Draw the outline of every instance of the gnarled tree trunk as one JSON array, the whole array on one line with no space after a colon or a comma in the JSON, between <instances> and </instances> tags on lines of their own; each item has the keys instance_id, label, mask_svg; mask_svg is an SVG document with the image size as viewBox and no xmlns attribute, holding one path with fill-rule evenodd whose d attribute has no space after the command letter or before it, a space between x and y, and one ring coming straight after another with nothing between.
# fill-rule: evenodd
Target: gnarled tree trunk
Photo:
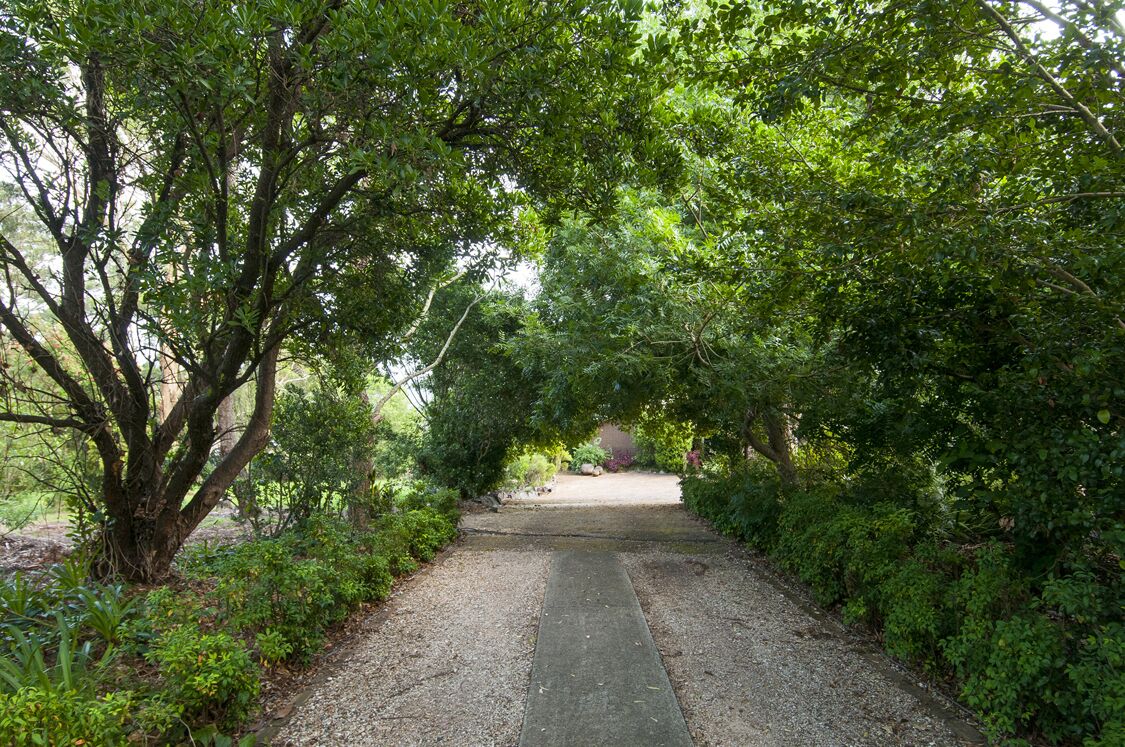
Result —
<instances>
[{"instance_id":1,"label":"gnarled tree trunk","mask_svg":"<svg viewBox=\"0 0 1125 747\"><path fill-rule=\"evenodd\" d=\"M749 408L746 413L742 429L742 434L748 454L755 453L765 457L774 464L783 486L790 487L797 484L798 477L793 458L794 442L790 418L784 412L772 408L761 412L756 408ZM766 441L762 440L754 427L760 422L766 435Z\"/></svg>"},{"instance_id":2,"label":"gnarled tree trunk","mask_svg":"<svg viewBox=\"0 0 1125 747\"><path fill-rule=\"evenodd\" d=\"M159 582L167 576L173 558L191 533L216 505L253 456L263 449L267 441L274 402L277 360L280 346L276 345L260 360L254 411L246 428L208 476L196 488L194 480L181 477L190 467L174 469L185 462L174 462L166 469L160 433L141 447L148 454L130 455L130 461L143 459L158 466L146 473L152 476L151 480L122 480L120 460L103 471L103 488L109 517L94 562L94 574L104 578L115 577L142 583ZM189 443L198 443L205 462L216 437L212 418L217 405L203 401L196 415L188 417ZM188 387L175 408L180 412L191 405L183 399L192 393Z\"/></svg>"}]
</instances>

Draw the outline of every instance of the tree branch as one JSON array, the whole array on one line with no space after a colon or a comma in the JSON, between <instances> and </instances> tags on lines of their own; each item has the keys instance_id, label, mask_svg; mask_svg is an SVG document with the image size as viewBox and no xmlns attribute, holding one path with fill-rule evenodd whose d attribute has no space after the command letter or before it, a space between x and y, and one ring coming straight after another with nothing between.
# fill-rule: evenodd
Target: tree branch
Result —
<instances>
[{"instance_id":1,"label":"tree branch","mask_svg":"<svg viewBox=\"0 0 1125 747\"><path fill-rule=\"evenodd\" d=\"M382 410L391 399L409 383L431 372L442 363L448 350L462 325L474 306L484 298L484 295L476 297L465 309L463 313L448 335L437 357L428 365L412 373L397 383L377 401L372 411L372 422L377 425L382 419Z\"/></svg>"},{"instance_id":2,"label":"tree branch","mask_svg":"<svg viewBox=\"0 0 1125 747\"><path fill-rule=\"evenodd\" d=\"M1088 51L1093 51L1099 46L1075 23L1059 15L1038 0L1021 0L1035 9L1045 17L1053 22L1065 31L1070 31L1074 36L1082 48ZM1120 76L1125 77L1125 69L1120 62L1114 59L1112 53L1107 56L1107 65Z\"/></svg>"},{"instance_id":3,"label":"tree branch","mask_svg":"<svg viewBox=\"0 0 1125 747\"><path fill-rule=\"evenodd\" d=\"M1114 155L1120 157L1124 155L1121 145L1098 118L1081 102L1049 71L1036 59L1007 19L1003 16L985 0L977 0L977 4L996 22L1012 42L1021 57L1052 90L1071 106L1076 109L1083 120L1095 134L1104 141Z\"/></svg>"},{"instance_id":4,"label":"tree branch","mask_svg":"<svg viewBox=\"0 0 1125 747\"><path fill-rule=\"evenodd\" d=\"M24 424L35 424L47 426L53 428L67 428L87 432L91 431L91 426L87 423L76 418L60 418L20 413L0 412L0 421Z\"/></svg>"},{"instance_id":5,"label":"tree branch","mask_svg":"<svg viewBox=\"0 0 1125 747\"><path fill-rule=\"evenodd\" d=\"M1101 192L1087 192L1053 196L1034 201L1001 208L997 210L997 214L1013 212L1036 206L1074 201L1080 199L1121 198L1125 198L1125 191L1103 191Z\"/></svg>"},{"instance_id":6,"label":"tree branch","mask_svg":"<svg viewBox=\"0 0 1125 747\"><path fill-rule=\"evenodd\" d=\"M277 364L281 344L275 344L263 357L258 367L258 384L255 396L255 406L245 430L233 447L207 478L181 512L181 540L189 534L219 501L223 494L249 462L267 444L275 397Z\"/></svg>"}]
</instances>

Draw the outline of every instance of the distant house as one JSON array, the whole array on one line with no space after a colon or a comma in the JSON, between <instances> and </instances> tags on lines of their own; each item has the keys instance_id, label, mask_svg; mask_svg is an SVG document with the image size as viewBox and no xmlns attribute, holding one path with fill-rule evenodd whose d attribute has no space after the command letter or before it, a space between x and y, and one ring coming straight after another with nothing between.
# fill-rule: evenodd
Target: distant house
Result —
<instances>
[{"instance_id":1,"label":"distant house","mask_svg":"<svg viewBox=\"0 0 1125 747\"><path fill-rule=\"evenodd\" d=\"M633 436L612 423L604 423L599 427L598 434L601 448L611 451L616 456L630 455L635 457L637 449Z\"/></svg>"}]
</instances>

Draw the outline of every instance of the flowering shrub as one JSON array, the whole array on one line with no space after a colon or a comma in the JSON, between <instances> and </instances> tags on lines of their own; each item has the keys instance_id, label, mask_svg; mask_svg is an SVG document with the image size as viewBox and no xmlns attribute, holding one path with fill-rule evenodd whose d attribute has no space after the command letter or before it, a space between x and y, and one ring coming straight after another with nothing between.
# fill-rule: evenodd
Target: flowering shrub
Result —
<instances>
[{"instance_id":1,"label":"flowering shrub","mask_svg":"<svg viewBox=\"0 0 1125 747\"><path fill-rule=\"evenodd\" d=\"M619 454L614 454L604 462L604 466L607 471L616 473L617 472L628 469L634 465L635 461L634 456L630 453L624 451Z\"/></svg>"},{"instance_id":2,"label":"flowering shrub","mask_svg":"<svg viewBox=\"0 0 1125 747\"><path fill-rule=\"evenodd\" d=\"M691 450L686 453L685 460L690 471L699 471L702 467L702 461L701 452L698 450Z\"/></svg>"}]
</instances>

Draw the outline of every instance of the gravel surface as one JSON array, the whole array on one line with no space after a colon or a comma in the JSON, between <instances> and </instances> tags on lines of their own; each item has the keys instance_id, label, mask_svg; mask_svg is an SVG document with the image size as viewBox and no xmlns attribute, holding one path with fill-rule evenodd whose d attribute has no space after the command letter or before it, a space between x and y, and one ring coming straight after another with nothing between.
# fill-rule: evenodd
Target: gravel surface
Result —
<instances>
[{"instance_id":1,"label":"gravel surface","mask_svg":"<svg viewBox=\"0 0 1125 747\"><path fill-rule=\"evenodd\" d=\"M663 552L621 553L697 746L728 745L956 745L976 741L972 730L956 723L934 703L925 703L903 688L895 672L873 660L831 620L815 619L758 572L753 557L691 556Z\"/></svg>"},{"instance_id":2,"label":"gravel surface","mask_svg":"<svg viewBox=\"0 0 1125 747\"><path fill-rule=\"evenodd\" d=\"M463 547L444 559L425 576L388 602L388 618L368 637L360 642L295 711L274 745L514 745L518 740L550 555L543 551L481 551Z\"/></svg>"},{"instance_id":3,"label":"gravel surface","mask_svg":"<svg viewBox=\"0 0 1125 747\"><path fill-rule=\"evenodd\" d=\"M605 473L597 477L561 472L556 477L548 492L542 494L516 495L509 501L509 505L568 505L581 504L602 506L611 505L639 505L680 504L680 493L679 476L665 473L635 472Z\"/></svg>"},{"instance_id":4,"label":"gravel surface","mask_svg":"<svg viewBox=\"0 0 1125 747\"><path fill-rule=\"evenodd\" d=\"M616 552L628 573L697 747L799 745L952 745L984 742L951 703L925 692L862 639L810 604L800 589L776 576L769 567L682 510L676 477L633 473L597 477L562 476L553 492L506 504L496 513L484 511L463 516L464 539L450 553L391 597L382 621L346 649L327 677L307 691L273 745L515 745L519 738L546 580L555 550Z\"/></svg>"}]
</instances>

